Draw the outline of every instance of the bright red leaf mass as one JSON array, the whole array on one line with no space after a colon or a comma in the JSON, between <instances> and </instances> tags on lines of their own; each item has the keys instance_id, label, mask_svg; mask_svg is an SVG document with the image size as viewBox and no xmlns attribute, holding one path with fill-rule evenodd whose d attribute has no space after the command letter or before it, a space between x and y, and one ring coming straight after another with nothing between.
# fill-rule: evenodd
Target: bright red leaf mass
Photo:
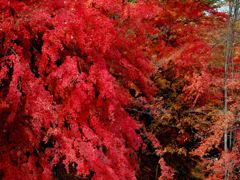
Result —
<instances>
[{"instance_id":1,"label":"bright red leaf mass","mask_svg":"<svg viewBox=\"0 0 240 180\"><path fill-rule=\"evenodd\" d=\"M208 88L212 85L219 87L221 83L214 84L212 74L219 76L222 72L222 66L218 70L209 68L212 53L212 49L200 33L213 26L214 18L220 18L224 24L224 14L216 13L210 4L200 0L168 0L164 1L152 0L126 1L128 0L88 0L82 1L60 0L44 1L28 0L0 0L0 127L0 179L77 179L136 179L144 170L140 161L142 151L151 149L150 163L154 164L154 178L169 179L181 176L180 168L187 169L187 174L194 174L182 163L180 167L177 163L173 164L174 158L188 162L195 155L202 158L211 145L220 145L222 133L219 121L212 120L211 132L214 136L207 134L206 130L197 123L192 123L193 118L186 115L188 110L195 107L204 109L210 102L215 105L216 98L222 98L220 90L217 94ZM201 137L195 138L197 133L209 135L205 139ZM140 108L131 112L131 106ZM196 162L191 169L197 167ZM191 144L189 150L186 144ZM206 12L211 13L207 17Z\"/></svg>"},{"instance_id":2,"label":"bright red leaf mass","mask_svg":"<svg viewBox=\"0 0 240 180\"><path fill-rule=\"evenodd\" d=\"M154 69L137 44L144 40L136 37L127 38L127 27L129 23L141 33L137 26L133 24L134 15L137 10L128 10L128 6L124 6L120 0L106 5L104 1L11 1L1 1L1 22L0 31L1 45L0 49L1 59L1 112L0 168L1 176L5 179L49 179L67 174L104 179L134 179L137 162L135 151L139 149L142 143L141 139L134 131L140 127L123 108L131 99L128 89L130 82L134 82L148 98L153 92L148 78ZM126 14L125 10L131 12Z\"/></svg>"}]
</instances>

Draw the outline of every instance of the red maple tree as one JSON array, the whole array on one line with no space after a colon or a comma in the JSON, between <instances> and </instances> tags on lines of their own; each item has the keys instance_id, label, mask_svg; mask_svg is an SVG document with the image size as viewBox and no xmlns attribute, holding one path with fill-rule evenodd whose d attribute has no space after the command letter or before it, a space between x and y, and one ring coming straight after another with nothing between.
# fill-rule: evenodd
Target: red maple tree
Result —
<instances>
[{"instance_id":1,"label":"red maple tree","mask_svg":"<svg viewBox=\"0 0 240 180\"><path fill-rule=\"evenodd\" d=\"M0 157L1 177L9 179L49 179L53 176L58 177L71 175L76 176L112 179L123 177L129 179L134 179L137 160L135 152L142 144L141 138L134 131L140 127L123 108L132 100L128 90L131 83L136 84L141 90L145 97L149 97L153 92L150 82L149 77L154 69L137 44L144 41L142 29L134 24L137 7L130 7L130 5L123 5L121 1L116 1L109 4L104 1L88 1L84 2L66 1L10 1L1 1L1 31L0 35L1 41L1 110ZM134 36L130 33L129 26L135 27L136 31ZM138 17L142 20L146 17Z\"/></svg>"}]
</instances>

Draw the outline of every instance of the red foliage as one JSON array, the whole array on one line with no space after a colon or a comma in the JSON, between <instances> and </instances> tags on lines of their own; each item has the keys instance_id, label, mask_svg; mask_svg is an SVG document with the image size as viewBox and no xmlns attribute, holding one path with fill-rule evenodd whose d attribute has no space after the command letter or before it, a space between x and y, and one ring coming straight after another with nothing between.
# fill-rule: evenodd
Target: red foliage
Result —
<instances>
[{"instance_id":1,"label":"red foliage","mask_svg":"<svg viewBox=\"0 0 240 180\"><path fill-rule=\"evenodd\" d=\"M64 0L40 1L0 0L0 99L0 179L50 179L54 178L67 179L73 179L78 176L84 179L136 179L135 172L138 167L137 151L147 148L143 138L134 131L140 132L141 125L132 117L126 107L136 98L140 106L156 110L145 115L153 114L152 119L167 119L163 127L167 127L167 120L171 120L171 110L181 111L179 101L184 104L183 108L204 107L210 98L220 95L211 91L209 87L215 83L212 74L217 71L209 68L209 62L212 51L211 46L198 34L203 28L212 27L211 17L204 16L206 11L210 12L224 22L226 16L215 12L212 7L200 0L168 0L164 1L152 0L145 0L134 2L119 0L96 0L76 1ZM195 150L191 149L185 150L184 146L194 138L191 131L181 127L183 122L179 122L175 127L166 128L166 132L174 132L169 137L174 137L174 145L162 149L161 142L144 128L143 136L151 142L157 157L161 156L159 163L161 167L161 179L171 179L178 175L173 166L166 155L172 153L195 155L202 158L211 146L220 144L222 133L220 120L212 128L211 134L201 142ZM171 69L164 81L159 81L160 86L164 86L165 90L171 86L177 104L173 108L164 109L163 97L155 97L155 90L149 77L157 71L150 59L165 71ZM182 146L178 150L174 149L175 145ZM144 105L154 97L155 101ZM218 76L223 71L218 69ZM158 59L162 61L156 63Z\"/></svg>"},{"instance_id":2,"label":"red foliage","mask_svg":"<svg viewBox=\"0 0 240 180\"><path fill-rule=\"evenodd\" d=\"M137 10L143 7L124 7L121 1L105 5L105 1L88 1L84 2L66 1L11 1L1 1L1 30L0 34L1 42L0 52L1 58L1 93L0 114L1 118L0 149L0 168L1 176L5 179L49 179L53 176L77 176L111 179L118 179L122 176L126 179L134 179L137 162L135 151L139 149L142 142L140 137L134 131L140 127L123 108L132 99L128 91L129 82L134 82L145 96L151 96L153 90L150 85L149 75L153 72L153 68L137 44L144 40L137 37L125 38L129 26L135 27L136 33L143 33L134 22ZM125 8L129 11L129 15L125 15ZM126 21L126 25L122 26L122 21ZM139 16L140 19L148 18Z\"/></svg>"}]
</instances>

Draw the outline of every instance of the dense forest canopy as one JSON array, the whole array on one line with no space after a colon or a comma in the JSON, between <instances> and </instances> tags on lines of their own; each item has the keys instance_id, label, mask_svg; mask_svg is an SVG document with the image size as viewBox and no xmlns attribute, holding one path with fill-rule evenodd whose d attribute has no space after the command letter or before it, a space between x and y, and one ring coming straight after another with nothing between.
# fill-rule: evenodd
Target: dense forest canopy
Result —
<instances>
[{"instance_id":1,"label":"dense forest canopy","mask_svg":"<svg viewBox=\"0 0 240 180\"><path fill-rule=\"evenodd\" d=\"M0 179L37 179L112 179L116 180L135 179L145 180L160 179L237 179L240 175L239 90L240 55L239 44L239 21L236 21L239 9L239 0L230 1L231 14L224 13L217 10L225 2L217 0L83 0L76 1L65 0L0 0Z\"/></svg>"}]
</instances>

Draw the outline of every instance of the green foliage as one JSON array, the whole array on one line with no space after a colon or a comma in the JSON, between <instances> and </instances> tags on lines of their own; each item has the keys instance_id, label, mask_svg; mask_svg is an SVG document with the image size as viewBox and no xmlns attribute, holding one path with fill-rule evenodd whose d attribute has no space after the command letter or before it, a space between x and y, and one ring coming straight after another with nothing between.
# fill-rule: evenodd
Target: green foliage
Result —
<instances>
[{"instance_id":1,"label":"green foliage","mask_svg":"<svg viewBox=\"0 0 240 180\"><path fill-rule=\"evenodd\" d=\"M138 1L136 0L128 0L129 3L136 3Z\"/></svg>"},{"instance_id":2,"label":"green foliage","mask_svg":"<svg viewBox=\"0 0 240 180\"><path fill-rule=\"evenodd\" d=\"M204 3L214 5L220 5L225 2L222 0L200 0Z\"/></svg>"}]
</instances>

